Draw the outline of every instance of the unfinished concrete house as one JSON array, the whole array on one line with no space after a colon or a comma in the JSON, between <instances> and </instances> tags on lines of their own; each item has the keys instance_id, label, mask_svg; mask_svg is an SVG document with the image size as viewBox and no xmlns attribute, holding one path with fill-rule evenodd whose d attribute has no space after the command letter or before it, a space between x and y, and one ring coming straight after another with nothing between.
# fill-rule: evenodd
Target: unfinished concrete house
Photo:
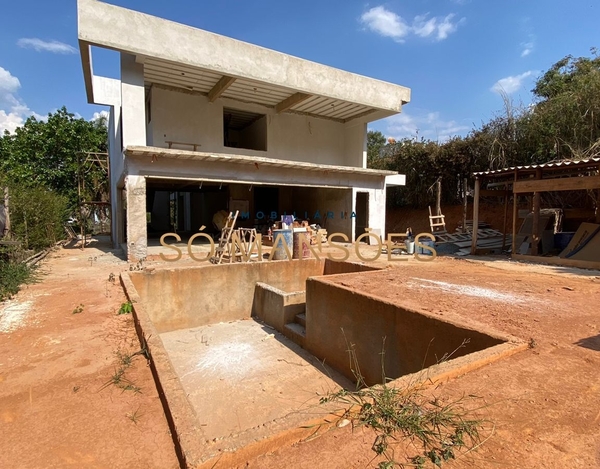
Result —
<instances>
[{"instance_id":1,"label":"unfinished concrete house","mask_svg":"<svg viewBox=\"0 0 600 469\"><path fill-rule=\"evenodd\" d=\"M78 35L88 103L110 106L109 141L113 240L115 247L126 245L129 261L146 258L149 242L157 244L161 234L174 231L184 236L197 232L202 225L213 230L212 216L219 210L239 210L238 226L264 229L269 219L292 214L325 227L330 232L343 232L352 241L368 227L384 236L386 186L404 184L405 176L366 168L367 123L398 113L410 99L410 89L336 69L195 28L93 0L78 0ZM109 49L120 53L121 80L94 75L92 64L93 47Z\"/></svg>"}]
</instances>

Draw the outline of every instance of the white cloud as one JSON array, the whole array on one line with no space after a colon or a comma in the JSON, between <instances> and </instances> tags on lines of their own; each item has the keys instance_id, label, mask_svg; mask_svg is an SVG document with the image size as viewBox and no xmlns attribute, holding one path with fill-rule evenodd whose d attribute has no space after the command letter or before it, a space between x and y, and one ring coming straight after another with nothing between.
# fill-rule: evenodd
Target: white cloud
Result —
<instances>
[{"instance_id":1,"label":"white cloud","mask_svg":"<svg viewBox=\"0 0 600 469\"><path fill-rule=\"evenodd\" d=\"M17 127L22 126L24 122L23 117L19 115L12 112L8 113L0 108L0 135L4 135L5 129L10 133L14 133Z\"/></svg>"},{"instance_id":2,"label":"white cloud","mask_svg":"<svg viewBox=\"0 0 600 469\"><path fill-rule=\"evenodd\" d=\"M368 29L385 37L389 37L393 39L397 42L404 42L406 37L411 34L424 38L431 37L438 41L446 39L449 35L457 30L459 25L465 21L464 17L457 21L454 20L455 14L450 14L444 17L429 17L429 13L416 16L410 24L400 16L382 6L378 6L370 9L361 16L361 22L366 25Z\"/></svg>"},{"instance_id":3,"label":"white cloud","mask_svg":"<svg viewBox=\"0 0 600 469\"><path fill-rule=\"evenodd\" d=\"M93 117L92 115L91 121L96 121L100 119L105 119L107 122L109 118L109 112L105 110L103 110L99 112L94 112Z\"/></svg>"},{"instance_id":4,"label":"white cloud","mask_svg":"<svg viewBox=\"0 0 600 469\"><path fill-rule=\"evenodd\" d=\"M533 51L535 47L535 39L533 35L530 35L529 41L525 42L524 42L520 44L522 49L521 53L521 57L525 57L531 54Z\"/></svg>"},{"instance_id":5,"label":"white cloud","mask_svg":"<svg viewBox=\"0 0 600 469\"><path fill-rule=\"evenodd\" d=\"M440 41L445 39L452 33L456 31L460 23L464 22L464 18L457 22L453 22L454 14L450 14L443 18L433 18L427 19L428 15L423 15L415 17L412 28L413 32L420 37L435 37L436 40Z\"/></svg>"},{"instance_id":6,"label":"white cloud","mask_svg":"<svg viewBox=\"0 0 600 469\"><path fill-rule=\"evenodd\" d=\"M386 9L382 6L377 6L364 13L361 17L361 21L371 30L385 37L390 37L399 42L403 42L403 38L410 33L410 28L402 17Z\"/></svg>"},{"instance_id":7,"label":"white cloud","mask_svg":"<svg viewBox=\"0 0 600 469\"><path fill-rule=\"evenodd\" d=\"M19 99L17 92L21 87L19 79L11 74L8 70L0 67L0 135L3 135L6 129L13 134L17 127L22 126L25 120L30 116L34 116L39 119L43 117L29 109L27 105Z\"/></svg>"},{"instance_id":8,"label":"white cloud","mask_svg":"<svg viewBox=\"0 0 600 469\"><path fill-rule=\"evenodd\" d=\"M77 49L68 44L53 40L51 41L45 41L38 38L22 38L17 41L17 45L22 48L34 49L38 52L48 52L60 54L73 54L77 53Z\"/></svg>"},{"instance_id":9,"label":"white cloud","mask_svg":"<svg viewBox=\"0 0 600 469\"><path fill-rule=\"evenodd\" d=\"M508 94L512 94L519 90L527 79L533 76L536 72L530 70L519 75L506 77L499 80L491 87L491 91L500 94L504 93Z\"/></svg>"},{"instance_id":10,"label":"white cloud","mask_svg":"<svg viewBox=\"0 0 600 469\"><path fill-rule=\"evenodd\" d=\"M0 67L0 100L5 95L11 94L16 92L21 86L19 79L11 74L9 71L4 69L5 68Z\"/></svg>"},{"instance_id":11,"label":"white cloud","mask_svg":"<svg viewBox=\"0 0 600 469\"><path fill-rule=\"evenodd\" d=\"M383 121L386 125L386 130L384 133L388 136L398 140L405 138L424 138L440 142L444 142L457 135L463 135L471 129L471 126L464 125L452 120L447 121L442 119L439 112L426 112L419 115L413 116L404 111L402 113L388 118Z\"/></svg>"}]
</instances>

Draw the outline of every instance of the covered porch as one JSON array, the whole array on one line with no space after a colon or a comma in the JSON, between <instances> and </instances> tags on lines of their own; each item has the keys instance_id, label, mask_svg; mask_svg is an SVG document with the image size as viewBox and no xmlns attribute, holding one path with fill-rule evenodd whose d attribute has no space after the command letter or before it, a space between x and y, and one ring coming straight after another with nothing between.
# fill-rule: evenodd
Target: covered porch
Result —
<instances>
[{"instance_id":1,"label":"covered porch","mask_svg":"<svg viewBox=\"0 0 600 469\"><path fill-rule=\"evenodd\" d=\"M343 233L352 241L368 227L383 236L385 224L386 185L404 185L404 176L393 172L349 167L298 162L231 154L215 154L206 152L135 146L126 149L128 175L125 180L127 253L130 262L146 258L149 243L155 243L165 233L174 232L185 238L197 232L203 225L205 233L215 233L212 217L218 211L240 211L237 226L257 229L266 233L270 220L279 220L282 215L288 215L320 225L330 233Z\"/></svg>"}]
</instances>

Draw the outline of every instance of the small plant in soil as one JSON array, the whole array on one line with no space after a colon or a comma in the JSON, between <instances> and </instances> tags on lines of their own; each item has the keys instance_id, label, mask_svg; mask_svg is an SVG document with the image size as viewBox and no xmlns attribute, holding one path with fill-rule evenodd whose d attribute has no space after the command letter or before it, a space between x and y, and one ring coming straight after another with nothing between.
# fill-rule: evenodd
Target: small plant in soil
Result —
<instances>
[{"instance_id":1,"label":"small plant in soil","mask_svg":"<svg viewBox=\"0 0 600 469\"><path fill-rule=\"evenodd\" d=\"M84 306L83 304L79 304L77 307L76 306L72 312L72 314L78 314L83 312L84 310Z\"/></svg>"},{"instance_id":2,"label":"small plant in soil","mask_svg":"<svg viewBox=\"0 0 600 469\"><path fill-rule=\"evenodd\" d=\"M364 425L374 430L376 435L372 448L376 458L383 459L378 465L378 469L407 468L424 469L428 467L442 467L444 463L474 450L482 444L481 437L484 421L472 416L472 411L465 407L465 397L448 401L431 395L427 390L428 385L415 383L402 387L393 386L385 376L382 357L382 383L371 387L367 386L358 366L354 345L350 344L348 350L352 368L357 380L357 391L341 390L322 398L321 402L338 402L344 404L345 410L337 417L350 420L355 425Z\"/></svg>"},{"instance_id":3,"label":"small plant in soil","mask_svg":"<svg viewBox=\"0 0 600 469\"><path fill-rule=\"evenodd\" d=\"M119 349L115 353L117 360L118 367L108 381L105 382L99 390L100 391L112 385L116 386L123 391L132 391L135 393L141 393L141 388L137 386L131 381L125 377L125 372L133 363L133 356L140 355L146 356L146 350L144 349L138 351L130 354Z\"/></svg>"},{"instance_id":4,"label":"small plant in soil","mask_svg":"<svg viewBox=\"0 0 600 469\"><path fill-rule=\"evenodd\" d=\"M138 409L133 412L129 413L126 414L126 415L133 423L137 424L143 415L140 411L139 406Z\"/></svg>"},{"instance_id":5,"label":"small plant in soil","mask_svg":"<svg viewBox=\"0 0 600 469\"><path fill-rule=\"evenodd\" d=\"M124 304L123 302L117 314L119 315L130 314L131 314L133 310L132 303L130 302L125 302Z\"/></svg>"}]
</instances>

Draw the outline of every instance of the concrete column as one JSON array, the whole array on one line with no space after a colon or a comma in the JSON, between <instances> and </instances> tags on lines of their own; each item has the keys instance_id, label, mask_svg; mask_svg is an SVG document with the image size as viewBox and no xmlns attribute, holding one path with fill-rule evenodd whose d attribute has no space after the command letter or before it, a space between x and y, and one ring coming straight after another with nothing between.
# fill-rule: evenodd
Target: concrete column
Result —
<instances>
[{"instance_id":1,"label":"concrete column","mask_svg":"<svg viewBox=\"0 0 600 469\"><path fill-rule=\"evenodd\" d=\"M385 189L378 189L372 190L369 199L369 218L368 223L370 228L379 232L382 238L382 240L385 239L386 206L386 190Z\"/></svg>"},{"instance_id":2,"label":"concrete column","mask_svg":"<svg viewBox=\"0 0 600 469\"><path fill-rule=\"evenodd\" d=\"M122 136L124 148L131 145L147 146L146 135L145 100L144 77L144 65L135 61L135 56L123 53L121 53L121 92L122 114Z\"/></svg>"},{"instance_id":3,"label":"concrete column","mask_svg":"<svg viewBox=\"0 0 600 469\"><path fill-rule=\"evenodd\" d=\"M127 253L128 261L132 262L136 262L147 257L147 234L146 211L146 182L145 177L129 175L126 179L127 222Z\"/></svg>"},{"instance_id":4,"label":"concrete column","mask_svg":"<svg viewBox=\"0 0 600 469\"><path fill-rule=\"evenodd\" d=\"M111 106L108 122L108 149L110 165L110 189L111 211L111 237L114 248L119 248L119 235L122 231L122 217L119 216L119 208L121 205L121 194L118 187L118 183L123 171L123 156L121 144L120 125L120 119L121 111L120 106Z\"/></svg>"}]
</instances>

